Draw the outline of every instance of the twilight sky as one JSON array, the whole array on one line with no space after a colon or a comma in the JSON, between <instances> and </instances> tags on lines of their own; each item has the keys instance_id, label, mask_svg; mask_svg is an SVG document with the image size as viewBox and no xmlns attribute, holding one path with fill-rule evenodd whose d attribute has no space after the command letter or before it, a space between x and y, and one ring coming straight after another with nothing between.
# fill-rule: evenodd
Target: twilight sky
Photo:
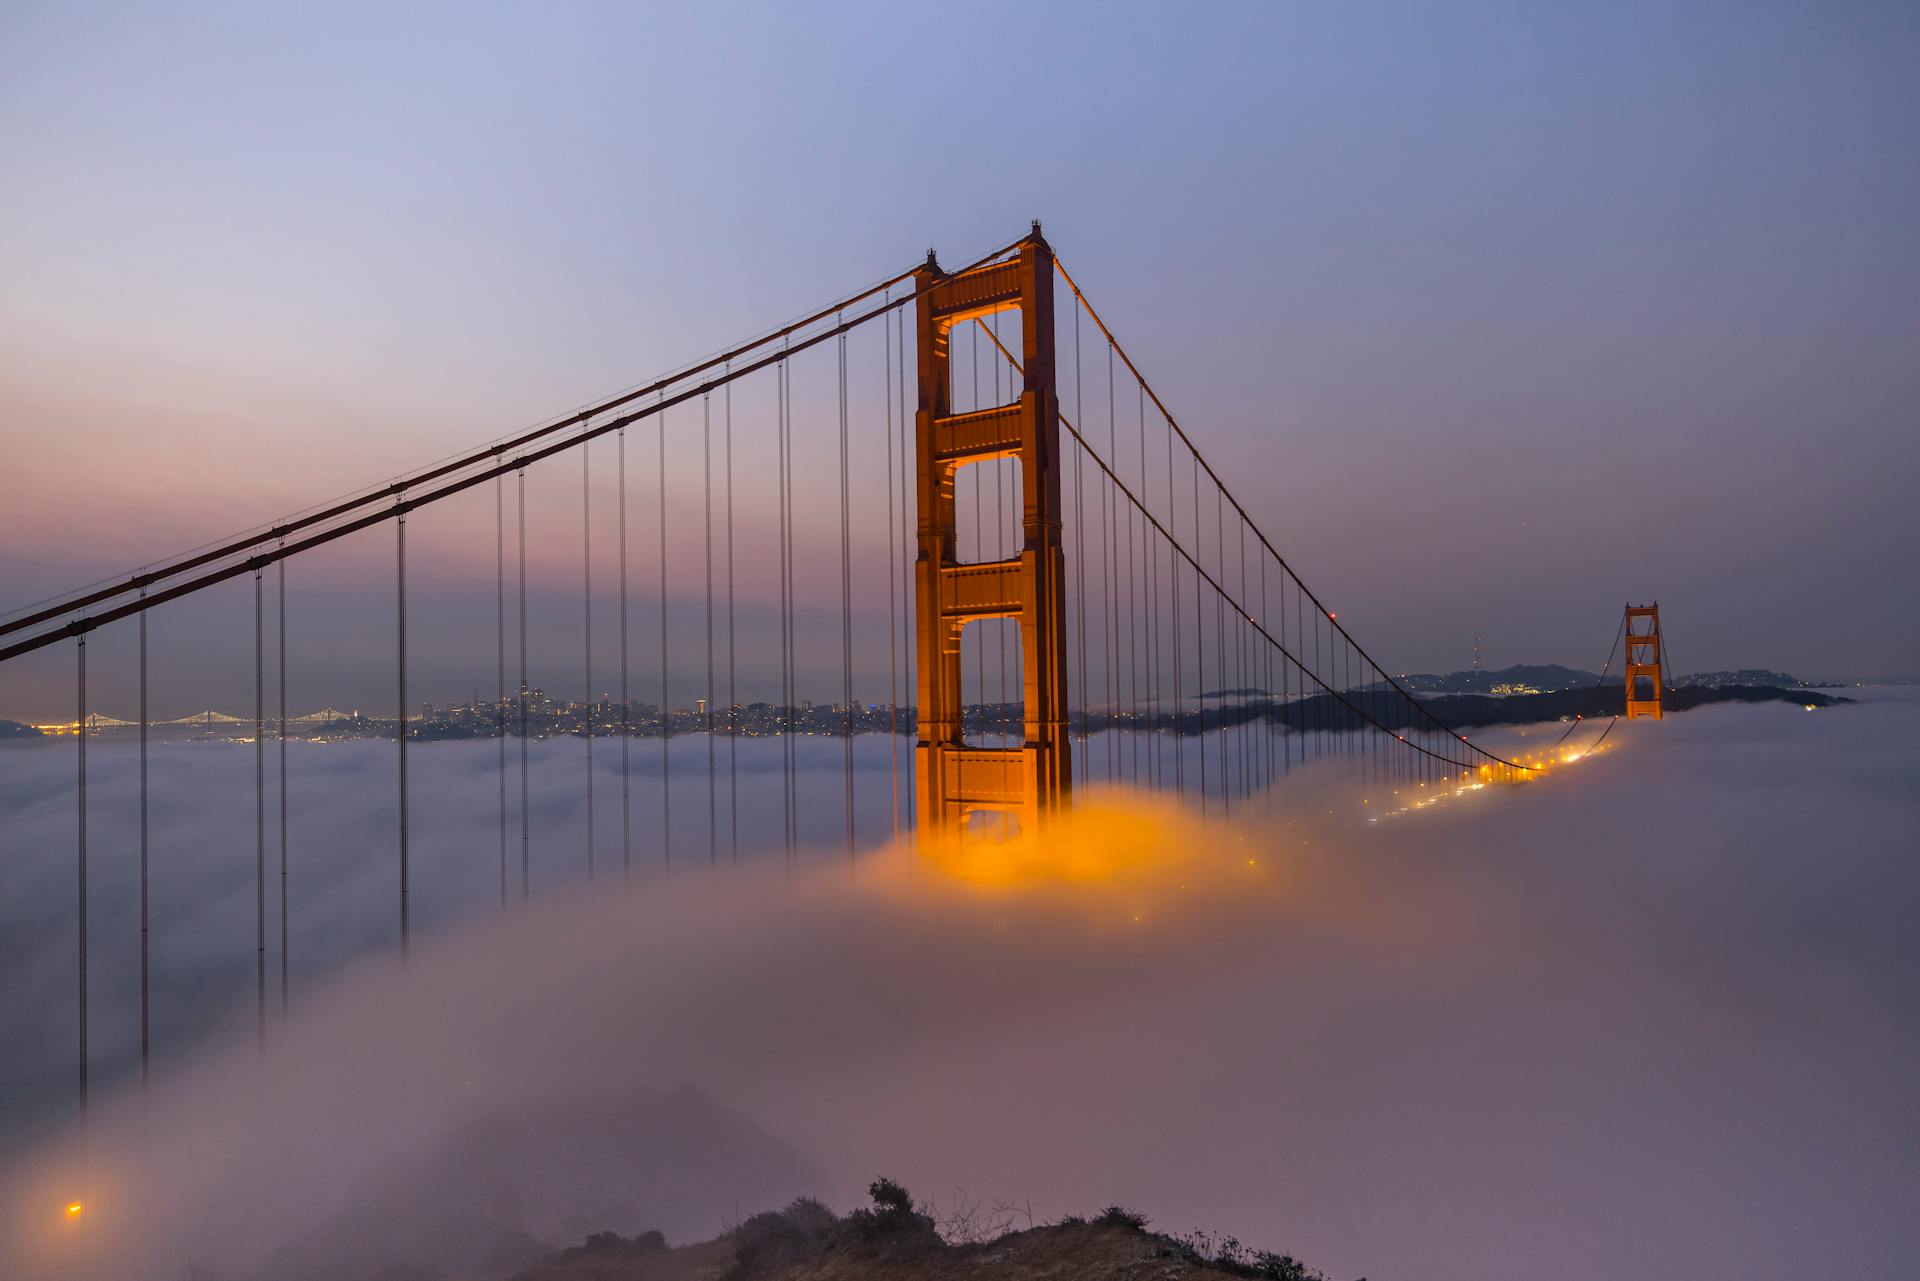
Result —
<instances>
[{"instance_id":1,"label":"twilight sky","mask_svg":"<svg viewBox=\"0 0 1920 1281\"><path fill-rule=\"evenodd\" d=\"M1477 631L1490 660L1600 665L1622 599L1659 597L1680 667L1767 666L1835 678L1913 672L1920 396L1919 16L1901 5L1620 5L1591 6L966 6L325 6L9 5L0 17L0 547L0 609L268 520L550 416L754 333L909 264L933 243L950 265L1018 235L1033 216L1281 548L1392 668L1464 667ZM491 500L478 547L451 525L421 535L448 594L466 585L485 620L471 671L456 655L465 623L445 620L447 660L420 696L448 697L491 668ZM311 698L370 698L386 678L340 638L305 660ZM386 608L392 555L384 540L306 574L343 600L362 589ZM65 656L0 681L0 715L64 710ZM558 506L534 553L564 581L569 538ZM555 504L579 470L562 460Z\"/></svg>"}]
</instances>

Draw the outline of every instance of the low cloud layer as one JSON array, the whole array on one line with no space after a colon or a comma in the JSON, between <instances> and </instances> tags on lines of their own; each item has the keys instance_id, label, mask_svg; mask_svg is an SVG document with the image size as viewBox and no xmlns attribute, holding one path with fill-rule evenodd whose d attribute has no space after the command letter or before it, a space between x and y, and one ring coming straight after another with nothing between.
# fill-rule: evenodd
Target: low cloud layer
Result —
<instances>
[{"instance_id":1,"label":"low cloud layer","mask_svg":"<svg viewBox=\"0 0 1920 1281\"><path fill-rule=\"evenodd\" d=\"M61 1135L15 1164L0 1191L0 1273L178 1277L190 1258L237 1277L296 1269L337 1247L341 1223L362 1241L426 1213L402 1198L382 1229L366 1216L369 1188L439 1184L469 1194L437 1154L471 1152L474 1133L591 1134L595 1110L635 1139L583 1163L595 1226L705 1233L791 1187L849 1203L872 1176L888 1172L923 1194L1029 1198L1042 1216L1127 1202L1171 1228L1208 1227L1296 1253L1341 1276L1899 1275L1919 1249L1920 944L1906 925L1920 877L1911 860L1920 704L1888 696L1816 716L1783 706L1714 709L1616 730L1613 750L1535 785L1490 790L1374 824L1342 784L1211 825L1120 796L1059 834L1075 875L876 852L856 868L816 853L792 877L756 831L740 871L587 890L555 872L531 911L499 913L492 758L458 744L416 754L462 802L421 853L421 884L439 887L406 972L389 960L390 843L369 798L390 785L380 757L342 751L299 794L307 859L327 828L336 863L305 865L295 956L345 967L304 984L261 1060L250 1025L252 966L222 968L210 952L252 938L251 795L237 817L201 808L207 846L176 835L168 874L206 891L207 956L170 934L168 961L222 974L233 1023L195 1052L170 1053L145 1106L131 1083L98 1101L87 1155ZM11 854L4 907L7 1015L34 1033L6 1050L9 1096L52 1102L72 943L32 902L62 893L58 780L9 770L14 831L39 823L46 841ZM700 1206L666 1197L663 1174L725 1137L735 1145ZM564 1205L473 1179L530 1235L574 1232ZM227 768L246 753L201 747L181 771ZM704 757L688 805L704 853ZM85 1230L60 1216L85 1186ZM225 825L238 818L247 837L238 867ZM551 794L573 766L552 759Z\"/></svg>"}]
</instances>

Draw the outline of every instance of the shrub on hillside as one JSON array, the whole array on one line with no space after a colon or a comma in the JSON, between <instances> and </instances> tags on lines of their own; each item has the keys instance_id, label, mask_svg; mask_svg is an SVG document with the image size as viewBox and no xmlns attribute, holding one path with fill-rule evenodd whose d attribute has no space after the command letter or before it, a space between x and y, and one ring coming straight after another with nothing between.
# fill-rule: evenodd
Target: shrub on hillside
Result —
<instances>
[{"instance_id":1,"label":"shrub on hillside","mask_svg":"<svg viewBox=\"0 0 1920 1281\"><path fill-rule=\"evenodd\" d=\"M1266 1281L1326 1281L1324 1274L1312 1269L1290 1256L1269 1251L1248 1249L1232 1236L1216 1238L1204 1232L1196 1231L1183 1236L1163 1237L1167 1254L1195 1263L1207 1265L1234 1275Z\"/></svg>"},{"instance_id":2,"label":"shrub on hillside","mask_svg":"<svg viewBox=\"0 0 1920 1281\"><path fill-rule=\"evenodd\" d=\"M812 1198L799 1198L783 1210L755 1214L730 1232L729 1238L735 1249L735 1262L726 1275L728 1281L743 1281L751 1277L778 1274L823 1253L838 1227L838 1219L824 1204Z\"/></svg>"},{"instance_id":3,"label":"shrub on hillside","mask_svg":"<svg viewBox=\"0 0 1920 1281\"><path fill-rule=\"evenodd\" d=\"M659 1230L648 1230L629 1239L611 1231L590 1234L582 1245L570 1247L562 1251L560 1258L564 1261L592 1257L638 1258L666 1252L668 1248L664 1235Z\"/></svg>"},{"instance_id":4,"label":"shrub on hillside","mask_svg":"<svg viewBox=\"0 0 1920 1281\"><path fill-rule=\"evenodd\" d=\"M885 1177L874 1180L869 1189L873 1204L871 1209L853 1210L840 1221L835 1240L862 1248L885 1246L892 1252L944 1248L933 1218L916 1210L910 1193L898 1182Z\"/></svg>"},{"instance_id":5,"label":"shrub on hillside","mask_svg":"<svg viewBox=\"0 0 1920 1281\"><path fill-rule=\"evenodd\" d=\"M879 1214L907 1215L912 1213L914 1207L910 1193L898 1182L882 1176L870 1184L869 1191L875 1212Z\"/></svg>"}]
</instances>

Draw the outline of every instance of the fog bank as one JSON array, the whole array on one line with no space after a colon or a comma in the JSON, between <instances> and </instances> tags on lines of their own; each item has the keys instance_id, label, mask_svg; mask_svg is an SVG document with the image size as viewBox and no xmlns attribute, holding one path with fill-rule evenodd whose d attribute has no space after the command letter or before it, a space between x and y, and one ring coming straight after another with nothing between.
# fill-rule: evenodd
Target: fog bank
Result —
<instances>
[{"instance_id":1,"label":"fog bank","mask_svg":"<svg viewBox=\"0 0 1920 1281\"><path fill-rule=\"evenodd\" d=\"M1345 792L1311 816L1299 800L1208 824L1123 796L1085 810L1036 858L1017 849L961 862L888 850L858 864L816 859L789 878L777 855L665 885L553 889L525 912L487 913L427 933L404 974L381 954L304 995L261 1059L247 1024L161 1076L144 1108L132 1088L99 1102L86 1155L62 1141L15 1165L5 1185L0 1273L177 1277L190 1257L236 1277L289 1272L374 1233L369 1188L445 1186L430 1213L395 1197L384 1231L479 1195L529 1235L570 1232L552 1159L534 1186L503 1189L469 1136L514 1132L483 1151L535 1151L542 1131L575 1136L596 1227L701 1234L793 1188L848 1203L874 1174L890 1173L923 1194L1029 1198L1042 1216L1124 1202L1176 1230L1200 1225L1294 1252L1335 1274L1398 1277L1705 1275L1900 1277L1919 1248L1920 945L1910 931L1920 703L1890 696L1818 715L1778 706L1713 709L1615 730L1615 749L1543 780L1372 823ZM666 1194L689 1165L700 1165L705 1209ZM492 859L491 813L476 813L471 841ZM601 1151L588 1136L622 1126L632 1142ZM60 1217L85 1186L84 1232Z\"/></svg>"}]
</instances>

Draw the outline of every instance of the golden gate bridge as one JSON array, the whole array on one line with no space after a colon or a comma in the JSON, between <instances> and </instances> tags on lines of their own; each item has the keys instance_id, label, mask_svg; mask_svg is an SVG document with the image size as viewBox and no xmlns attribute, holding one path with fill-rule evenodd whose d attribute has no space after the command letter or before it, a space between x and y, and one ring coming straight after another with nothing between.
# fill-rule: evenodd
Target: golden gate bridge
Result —
<instances>
[{"instance_id":1,"label":"golden gate bridge","mask_svg":"<svg viewBox=\"0 0 1920 1281\"><path fill-rule=\"evenodd\" d=\"M268 1028L269 853L278 857L281 1004L288 999L288 733L349 713L287 713L289 563L338 541L390 531L393 561L394 863L398 951L405 957L412 931L408 745L424 736L409 699L407 521L462 493L493 491L494 698L471 706L494 751L501 905L515 846L525 902L532 854L529 739L556 730L586 739L585 864L591 877L597 850L594 745L618 747L618 855L631 877L636 843L667 872L676 849L670 760L676 737L706 758L706 861L738 857L739 739L770 738L779 749L782 837L790 867L802 848L802 811L836 812L845 856L922 832L1008 825L1038 831L1082 789L1111 785L1168 794L1207 817L1275 803L1299 779L1334 776L1397 793L1526 779L1541 762L1498 754L1448 725L1376 660L1292 566L1200 450L1034 223L1030 235L950 272L935 256L753 339L583 409L301 514L0 618L0 664L64 644L74 653L74 721L75 786L80 1108L88 1090L87 742L104 729L138 733L141 1067L149 1068L148 738L161 725L252 728L257 1010L263 1044ZM528 645L527 473L579 458L583 715L556 722L534 695ZM148 620L193 607L217 584L252 580L252 715L149 716ZM597 444L612 444L617 528L615 697L595 703L594 542L591 510ZM116 625L136 630L137 714L106 717L88 701L88 639ZM884 827L857 823L855 736L889 734ZM772 492L746 505L775 526L771 546L736 547L738 452L772 468ZM887 701L857 705L855 653L878 647L855 597L885 611ZM777 581L777 626L739 625L741 571L768 562ZM673 643L672 560L700 567L695 649ZM835 796L802 781L801 738L839 739L843 778ZM838 696L819 707L803 696L803 648L831 649ZM876 525L884 502L885 573L855 575L855 512ZM807 380L823 374L818 418L831 429L825 458L797 425ZM629 432L651 427L654 479L650 493L629 485ZM699 493L699 537L670 536L668 499ZM1636 631L1633 673L1651 676L1658 715L1659 643ZM821 621L805 579L837 587L837 617ZM632 748L657 740L658 779L637 777ZM692 682L705 692L694 711L672 709L671 689ZM268 746L276 747L277 838L270 839ZM829 504L809 504L814 468L834 478ZM650 598L658 628L634 627L635 598ZM742 666L770 674L758 678L762 697L742 699ZM640 566L629 536L650 532L656 555ZM674 471L668 455L698 446L697 466Z\"/></svg>"}]
</instances>

